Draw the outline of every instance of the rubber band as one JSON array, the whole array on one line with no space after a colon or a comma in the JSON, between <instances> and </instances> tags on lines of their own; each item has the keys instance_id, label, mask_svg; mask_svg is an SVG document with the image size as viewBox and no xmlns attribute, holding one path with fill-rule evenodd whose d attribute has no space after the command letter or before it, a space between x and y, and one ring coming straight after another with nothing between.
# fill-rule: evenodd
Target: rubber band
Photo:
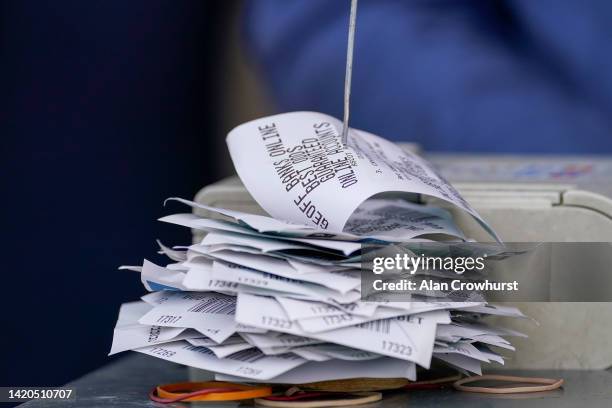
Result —
<instances>
[{"instance_id":1,"label":"rubber band","mask_svg":"<svg viewBox=\"0 0 612 408\"><path fill-rule=\"evenodd\" d=\"M161 403L170 403L182 401L230 401L259 398L268 396L272 394L271 387L254 386L225 382L212 381L208 382L188 382L160 385L151 390L148 397L153 401Z\"/></svg>"},{"instance_id":2,"label":"rubber band","mask_svg":"<svg viewBox=\"0 0 612 408\"><path fill-rule=\"evenodd\" d=\"M525 377L501 375L483 375L479 376L467 377L457 381L453 384L454 388L460 391L481 393L498 394L507 394L526 393L548 391L560 388L565 381L562 379L555 379L531 377ZM486 380L510 383L537 384L543 385L527 386L503 387L464 386L464 384L480 381L488 381Z\"/></svg>"},{"instance_id":3,"label":"rubber band","mask_svg":"<svg viewBox=\"0 0 612 408\"><path fill-rule=\"evenodd\" d=\"M363 404L382 400L382 394L378 392L343 392L303 391L296 387L291 387L284 395L272 395L272 387L264 386L254 386L227 382L211 381L209 382L188 382L160 385L150 391L149 398L153 401L160 403L170 403L182 401L233 401L249 399L254 399L256 404L276 408L304 408L337 407ZM424 381L409 383L401 388L409 390L438 389L452 384L455 389L466 392L497 394L511 394L550 391L560 388L564 384L564 379L556 379L499 375L482 375L459 379L459 375ZM537 384L537 385L505 387L465 386L477 381L498 381L504 383Z\"/></svg>"}]
</instances>

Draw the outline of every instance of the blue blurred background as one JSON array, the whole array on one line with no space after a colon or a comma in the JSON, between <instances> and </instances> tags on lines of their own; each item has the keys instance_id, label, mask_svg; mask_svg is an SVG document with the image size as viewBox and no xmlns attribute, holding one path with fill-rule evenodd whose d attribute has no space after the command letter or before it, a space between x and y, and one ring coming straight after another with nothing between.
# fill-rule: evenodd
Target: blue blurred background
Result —
<instances>
[{"instance_id":1,"label":"blue blurred background","mask_svg":"<svg viewBox=\"0 0 612 408\"><path fill-rule=\"evenodd\" d=\"M156 223L155 219L172 211L161 206L167 196L192 197L198 189L232 172L224 146L224 136L230 128L253 117L289 110L317 110L341 117L348 0L251 0L247 1L97 0L0 0L0 135L2 143L2 247L4 251L0 348L0 385L59 385L109 361L107 354L119 304L144 294L136 273L116 270L119 264L139 264L144 256L155 259L155 237L173 245L189 242L188 232ZM352 125L395 140L416 141L427 150L532 153L612 153L612 57L610 52L612 5L609 1L559 2L550 0L524 1L360 0L354 74Z\"/></svg>"},{"instance_id":2,"label":"blue blurred background","mask_svg":"<svg viewBox=\"0 0 612 408\"><path fill-rule=\"evenodd\" d=\"M353 74L351 125L392 139L418 141L425 149L464 152L561 153L565 154L612 152L612 53L609 46L612 36L612 3L608 0L564 1L552 0L360 0L357 13ZM342 95L349 9L350 1L308 0L248 0L245 20L246 38L252 58L258 62L282 110L313 109L342 117Z\"/></svg>"}]
</instances>

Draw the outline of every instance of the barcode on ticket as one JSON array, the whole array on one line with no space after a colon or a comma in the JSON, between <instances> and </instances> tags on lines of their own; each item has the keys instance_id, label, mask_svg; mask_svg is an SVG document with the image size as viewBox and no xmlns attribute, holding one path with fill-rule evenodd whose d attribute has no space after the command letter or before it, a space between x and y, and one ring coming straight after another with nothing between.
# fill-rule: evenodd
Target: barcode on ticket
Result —
<instances>
[{"instance_id":1,"label":"barcode on ticket","mask_svg":"<svg viewBox=\"0 0 612 408\"><path fill-rule=\"evenodd\" d=\"M194 351L203 354L214 356L214 353L206 347L190 345L191 344L183 346L183 349L190 351Z\"/></svg>"},{"instance_id":2,"label":"barcode on ticket","mask_svg":"<svg viewBox=\"0 0 612 408\"><path fill-rule=\"evenodd\" d=\"M235 314L236 304L234 298L219 298L216 297L212 298L208 298L201 301L196 304L188 309L189 312L201 313L205 313L222 314L231 315Z\"/></svg>"},{"instance_id":3,"label":"barcode on ticket","mask_svg":"<svg viewBox=\"0 0 612 408\"><path fill-rule=\"evenodd\" d=\"M377 320L360 324L355 327L368 330L378 333L390 334L390 330L391 320Z\"/></svg>"},{"instance_id":4,"label":"barcode on ticket","mask_svg":"<svg viewBox=\"0 0 612 408\"><path fill-rule=\"evenodd\" d=\"M230 359L243 362L253 363L258 361L266 357L265 355L258 350L245 350L232 354L226 358ZM203 354L214 356L214 353L206 347L189 345L185 345L183 348L186 350L193 351Z\"/></svg>"}]
</instances>

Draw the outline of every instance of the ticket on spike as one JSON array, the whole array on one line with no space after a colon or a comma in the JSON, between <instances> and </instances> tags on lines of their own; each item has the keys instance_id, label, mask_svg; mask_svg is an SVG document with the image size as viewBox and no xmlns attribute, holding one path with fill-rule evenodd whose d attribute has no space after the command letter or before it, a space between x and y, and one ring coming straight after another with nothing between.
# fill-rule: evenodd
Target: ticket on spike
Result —
<instances>
[{"instance_id":1,"label":"ticket on spike","mask_svg":"<svg viewBox=\"0 0 612 408\"><path fill-rule=\"evenodd\" d=\"M480 216L441 175L436 172L428 162L414 154L404 150L397 144L365 131L350 128L350 144L342 145L340 133L343 126L340 121L328 115L314 112L291 112L257 119L238 126L229 133L227 140L230 154L237 172L247 189L262 208L276 219L314 227L324 231L341 232L354 212L364 201L378 194L388 192L401 192L427 195L449 202L472 215L497 240L496 234Z\"/></svg>"}]
</instances>

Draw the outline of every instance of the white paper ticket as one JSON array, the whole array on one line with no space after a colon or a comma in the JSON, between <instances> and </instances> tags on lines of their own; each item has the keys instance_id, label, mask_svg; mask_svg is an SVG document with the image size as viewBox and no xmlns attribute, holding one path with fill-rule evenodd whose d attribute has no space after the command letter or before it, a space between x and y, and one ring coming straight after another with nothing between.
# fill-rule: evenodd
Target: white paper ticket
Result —
<instances>
[{"instance_id":1,"label":"white paper ticket","mask_svg":"<svg viewBox=\"0 0 612 408\"><path fill-rule=\"evenodd\" d=\"M332 360L321 363L308 362L268 381L275 383L298 384L321 381L355 378L360 377L383 378L406 378L412 380L416 380L416 368L414 363L406 361L390 358L381 358L365 362L359 361L352 361ZM244 378L222 374L218 374L214 377L220 381L235 381L242 382L249 381Z\"/></svg>"},{"instance_id":2,"label":"white paper ticket","mask_svg":"<svg viewBox=\"0 0 612 408\"><path fill-rule=\"evenodd\" d=\"M267 356L254 349L244 350L224 358L219 358L208 348L195 346L183 341L178 341L157 346L150 346L135 350L139 352L181 364L215 372L261 380L267 380L281 374L306 362L306 360L292 354L276 356Z\"/></svg>"},{"instance_id":3,"label":"white paper ticket","mask_svg":"<svg viewBox=\"0 0 612 408\"><path fill-rule=\"evenodd\" d=\"M176 292L167 294L168 300L155 307L138 320L139 324L150 325L155 325L167 327L181 327L192 328L220 343L229 337L237 331L236 324L233 317L235 309L235 297L212 292Z\"/></svg>"},{"instance_id":4,"label":"white paper ticket","mask_svg":"<svg viewBox=\"0 0 612 408\"><path fill-rule=\"evenodd\" d=\"M342 231L348 219L360 204L374 195L385 192L404 192L422 194L445 200L468 212L493 236L497 238L492 230L458 192L423 159L403 149L394 143L365 131L350 129L350 145L345 147L340 140L341 122L331 116L314 112L292 112L257 119L238 126L229 133L227 140L230 154L237 172L247 189L262 208L275 218L334 232Z\"/></svg>"},{"instance_id":5,"label":"white paper ticket","mask_svg":"<svg viewBox=\"0 0 612 408\"><path fill-rule=\"evenodd\" d=\"M158 344L188 337L195 337L194 333L188 333L185 336L186 329L178 327L150 326L138 324L138 319L151 310L151 306L144 302L132 302L121 305L119 316L114 332L112 346L109 356L120 352L154 344Z\"/></svg>"},{"instance_id":6,"label":"white paper ticket","mask_svg":"<svg viewBox=\"0 0 612 408\"><path fill-rule=\"evenodd\" d=\"M320 333L307 333L299 327L297 323L290 320L279 303L275 299L241 293L238 296L235 320L242 323L248 323L260 328L299 336L306 336L324 341L392 357L403 360L412 361L424 367L429 368L435 336L436 324L435 319L431 319L409 316L374 321Z\"/></svg>"}]
</instances>

